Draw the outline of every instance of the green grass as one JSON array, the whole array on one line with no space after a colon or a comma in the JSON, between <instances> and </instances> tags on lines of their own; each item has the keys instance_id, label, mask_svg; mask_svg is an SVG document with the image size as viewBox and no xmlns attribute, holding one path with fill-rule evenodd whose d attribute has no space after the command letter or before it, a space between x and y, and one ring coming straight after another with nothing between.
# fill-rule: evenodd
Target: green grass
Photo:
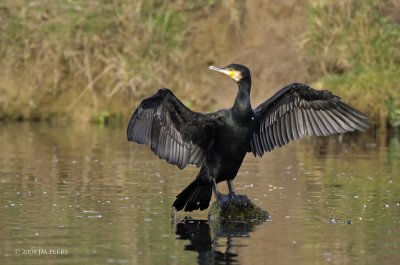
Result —
<instances>
[{"instance_id":1,"label":"green grass","mask_svg":"<svg viewBox=\"0 0 400 265\"><path fill-rule=\"evenodd\" d=\"M388 122L393 126L398 124L398 118L396 114L400 109L400 26L391 21L381 13L386 1L382 0L348 1L328 1L312 0L309 9L309 25L308 30L303 40L303 47L311 62L312 73L317 80L316 86L330 89L370 115L374 123L384 126Z\"/></svg>"},{"instance_id":2,"label":"green grass","mask_svg":"<svg viewBox=\"0 0 400 265\"><path fill-rule=\"evenodd\" d=\"M184 71L182 61L192 51L184 46L185 39L196 21L195 10L211 8L219 1L214 0L165 1L159 0L112 1L102 0L5 0L0 2L0 92L0 118L25 119L44 119L62 116L77 120L97 120L98 114L109 112L109 117L122 117L120 113L128 113L125 106L131 106L163 84L173 88L178 95L187 88L182 81ZM343 1L323 0L311 0L309 6L307 31L301 43L312 75L315 81L314 87L329 89L371 116L373 122L382 126L389 123L393 126L400 124L400 26L383 15L382 10L387 0ZM227 24L237 21L239 9L234 6L225 6L232 14ZM189 98L182 99L190 102Z\"/></svg>"},{"instance_id":3,"label":"green grass","mask_svg":"<svg viewBox=\"0 0 400 265\"><path fill-rule=\"evenodd\" d=\"M82 113L95 116L105 110L122 111L121 102L127 103L143 97L149 88L153 89L166 82L165 78L169 78L168 82L171 86L180 79L178 74L171 79L165 73L180 66L180 54L187 27L187 12L195 8L212 6L213 1L193 1L185 2L153 0L124 1L66 0L49 1L45 0L5 0L0 3L0 74L5 82L0 83L0 89L4 92L0 99L0 119L8 117L22 119L29 119L33 116L53 117L53 113L79 117ZM28 103L35 102L35 109Z\"/></svg>"}]
</instances>

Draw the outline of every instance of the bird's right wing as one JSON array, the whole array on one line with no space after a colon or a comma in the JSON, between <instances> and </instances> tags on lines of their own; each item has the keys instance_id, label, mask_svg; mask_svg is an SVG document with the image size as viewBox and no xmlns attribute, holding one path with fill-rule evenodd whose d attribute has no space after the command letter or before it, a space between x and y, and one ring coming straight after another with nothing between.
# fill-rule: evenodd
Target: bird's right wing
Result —
<instances>
[{"instance_id":1,"label":"bird's right wing","mask_svg":"<svg viewBox=\"0 0 400 265\"><path fill-rule=\"evenodd\" d=\"M153 152L170 163L176 165L182 169L188 164L193 164L200 167L203 162L207 151L213 142L213 134L218 118L218 114L203 114L191 111L168 89L164 88L159 90L155 95L143 100L130 119L127 130L127 135L128 141L134 141L140 144L145 144L150 145Z\"/></svg>"}]
</instances>

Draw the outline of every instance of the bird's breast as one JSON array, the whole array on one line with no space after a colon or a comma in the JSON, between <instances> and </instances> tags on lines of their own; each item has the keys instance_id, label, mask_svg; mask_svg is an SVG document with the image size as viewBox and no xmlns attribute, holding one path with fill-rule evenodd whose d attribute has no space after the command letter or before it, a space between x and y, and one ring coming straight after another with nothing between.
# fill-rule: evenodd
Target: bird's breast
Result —
<instances>
[{"instance_id":1,"label":"bird's breast","mask_svg":"<svg viewBox=\"0 0 400 265\"><path fill-rule=\"evenodd\" d=\"M219 149L228 151L229 152L239 152L242 150L247 150L249 145L253 130L254 130L254 122L251 117L246 120L242 120L238 121L232 120L228 122L218 130L215 140L215 144Z\"/></svg>"}]
</instances>

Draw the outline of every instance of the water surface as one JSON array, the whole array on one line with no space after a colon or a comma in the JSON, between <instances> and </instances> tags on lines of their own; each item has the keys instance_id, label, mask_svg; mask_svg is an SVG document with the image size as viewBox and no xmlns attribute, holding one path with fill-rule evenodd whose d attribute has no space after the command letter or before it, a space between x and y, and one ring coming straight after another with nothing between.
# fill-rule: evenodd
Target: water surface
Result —
<instances>
[{"instance_id":1,"label":"water surface","mask_svg":"<svg viewBox=\"0 0 400 265\"><path fill-rule=\"evenodd\" d=\"M249 155L245 160L235 183L238 193L246 194L257 204L271 214L271 220L256 226L238 224L232 227L225 227L217 223L207 223L207 211L189 214L195 221L171 225L171 205L175 197L197 175L197 168L191 167L181 170L158 159L147 147L126 142L125 128L105 128L93 126L53 126L45 124L0 124L0 264L235 264L396 264L400 258L400 149L399 137L382 138L358 137L335 137L298 141L257 159ZM220 191L227 192L226 184L220 183ZM179 213L177 217L184 217L185 213Z\"/></svg>"}]
</instances>

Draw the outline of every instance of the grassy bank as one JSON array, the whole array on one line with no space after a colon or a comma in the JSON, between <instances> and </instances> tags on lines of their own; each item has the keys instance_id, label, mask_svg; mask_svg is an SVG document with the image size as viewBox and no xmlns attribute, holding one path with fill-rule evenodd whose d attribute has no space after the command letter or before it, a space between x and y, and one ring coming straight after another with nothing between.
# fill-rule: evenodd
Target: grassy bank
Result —
<instances>
[{"instance_id":1,"label":"grassy bank","mask_svg":"<svg viewBox=\"0 0 400 265\"><path fill-rule=\"evenodd\" d=\"M237 59L268 68L268 57L258 55L277 52L277 49L265 48L265 43L274 43L278 46L288 39L280 34L266 34L269 29L253 27L250 23L246 29L246 21L259 17L271 23L298 23L299 18L286 17L280 20L280 13L289 12L294 6L286 7L271 3L262 7L255 1L243 2L208 0L173 1L151 0L122 1L68 0L4 0L0 4L0 119L25 120L56 120L93 121L104 123L110 120L126 120L138 101L151 94L162 85L170 87L188 105L205 109L216 101L212 97L215 85L206 74L206 62L229 63ZM389 122L392 126L400 125L400 26L384 12L394 0L336 1L309 0L308 9L308 23L300 46L315 87L328 88L371 116L374 122L384 127ZM263 67L253 68L255 80L261 72L278 80L274 85L292 81L288 65L292 65L297 54L292 55L273 61L273 68L280 68L281 72L264 71ZM267 91L259 90L258 96L263 99ZM265 19L265 12L271 13L269 20ZM283 10L278 14L274 14L273 10ZM271 28L279 32L281 27ZM224 59L216 58L223 53ZM270 77L261 80L270 82ZM242 34L247 30L253 34ZM277 65L282 61L287 64ZM293 44L298 41L290 39Z\"/></svg>"},{"instance_id":2,"label":"grassy bank","mask_svg":"<svg viewBox=\"0 0 400 265\"><path fill-rule=\"evenodd\" d=\"M167 73L174 72L179 73L179 62L187 24L187 13L198 8L206 8L213 5L214 1L173 1L151 0L125 1L93 1L79 0L73 1L63 0L53 1L5 0L0 5L0 73L2 81L0 85L0 119L48 119L63 117L67 119L80 120L97 119L101 121L108 117L122 115L123 110L122 106L130 106L137 99L142 98L150 87L154 89L165 83L162 77L167 77ZM168 79L168 84L174 84L179 77L178 73L174 78Z\"/></svg>"},{"instance_id":3,"label":"grassy bank","mask_svg":"<svg viewBox=\"0 0 400 265\"><path fill-rule=\"evenodd\" d=\"M400 126L400 25L390 20L384 13L392 1L380 0L350 1L327 1L311 0L309 8L309 26L303 42L303 47L307 52L311 65L311 70L317 82L316 86L329 88L359 108L367 112L372 118L374 123L384 126L388 123L393 126Z\"/></svg>"}]
</instances>

